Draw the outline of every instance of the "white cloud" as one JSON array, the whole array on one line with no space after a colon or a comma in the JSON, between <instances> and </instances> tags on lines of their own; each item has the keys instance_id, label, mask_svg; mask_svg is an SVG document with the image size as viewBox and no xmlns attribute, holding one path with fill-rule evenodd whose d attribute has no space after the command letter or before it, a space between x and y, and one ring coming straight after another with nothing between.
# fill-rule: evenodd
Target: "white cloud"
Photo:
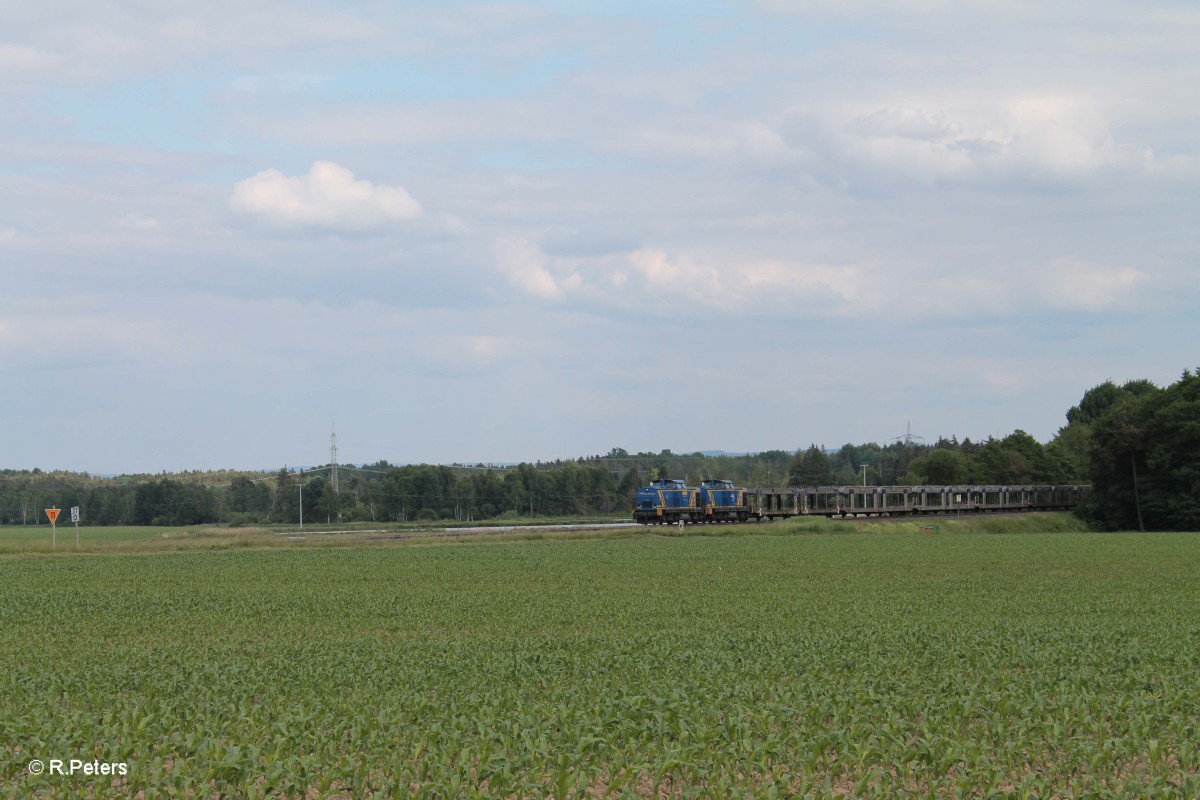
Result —
<instances>
[{"instance_id":1,"label":"white cloud","mask_svg":"<svg viewBox=\"0 0 1200 800\"><path fill-rule=\"evenodd\" d=\"M156 218L146 216L136 211L126 214L118 220L118 225L124 228L141 231L152 231L160 228L161 224Z\"/></svg>"},{"instance_id":2,"label":"white cloud","mask_svg":"<svg viewBox=\"0 0 1200 800\"><path fill-rule=\"evenodd\" d=\"M234 80L232 85L235 90L252 94L267 93L287 93L306 92L318 90L327 85L331 80L329 76L309 73L283 72L241 76Z\"/></svg>"},{"instance_id":3,"label":"white cloud","mask_svg":"<svg viewBox=\"0 0 1200 800\"><path fill-rule=\"evenodd\" d=\"M57 309L52 303L28 301L25 306L37 308L35 313L24 310L0 320L0 351L5 351L11 357L33 353L39 358L55 362L76 357L120 359L160 357L164 360L179 358L182 351L172 345L178 344L157 320L114 314L104 310L89 312L84 305L67 300L70 314Z\"/></svg>"},{"instance_id":4,"label":"white cloud","mask_svg":"<svg viewBox=\"0 0 1200 800\"><path fill-rule=\"evenodd\" d=\"M1085 96L1032 93L1007 98L988 96L975 99L927 98L924 103L910 104L903 102L872 107L846 107L827 117L833 140L842 157L873 171L900 173L923 182L951 179L975 182L1012 179L1069 181L1087 178L1104 172L1149 173L1155 163L1152 149L1117 140L1106 116L1095 101Z\"/></svg>"},{"instance_id":5,"label":"white cloud","mask_svg":"<svg viewBox=\"0 0 1200 800\"><path fill-rule=\"evenodd\" d=\"M943 319L1004 319L1051 310L1071 310L1094 314L1142 303L1142 288L1152 276L1130 266L1108 266L1071 257L997 265L990 263L963 263L934 267L898 260L877 264L827 264L794 259L742 257L701 251L672 253L657 246L598 256L554 256L543 251L535 240L526 238L503 241L496 246L497 266L513 285L531 297L558 303L568 298L596 309L627 309L640 306L669 307L680 314L699 312L731 319L749 314L791 316L798 313L829 319L883 313L894 319L922 319L934 314Z\"/></svg>"},{"instance_id":6,"label":"white cloud","mask_svg":"<svg viewBox=\"0 0 1200 800\"><path fill-rule=\"evenodd\" d=\"M527 294L547 300L557 300L563 295L565 287L574 288L581 280L577 273L567 276L563 286L547 267L548 258L533 241L523 238L513 238L500 240L495 247L495 254L500 271L515 285Z\"/></svg>"},{"instance_id":7,"label":"white cloud","mask_svg":"<svg viewBox=\"0 0 1200 800\"><path fill-rule=\"evenodd\" d=\"M765 259L755 260L720 257L697 258L684 254L673 256L660 249L644 248L629 254L628 262L643 279L630 284L634 291L650 289L660 295L671 295L686 299L703 307L735 313L824 309L826 313L843 313L854 305L871 301L872 292L860 267L818 264L797 260Z\"/></svg>"},{"instance_id":8,"label":"white cloud","mask_svg":"<svg viewBox=\"0 0 1200 800\"><path fill-rule=\"evenodd\" d=\"M230 204L237 211L259 217L283 226L309 226L354 230L367 230L419 217L423 212L421 205L401 186L374 185L368 180L358 180L349 169L329 161L316 161L307 175L289 177L274 169L268 169L235 184Z\"/></svg>"},{"instance_id":9,"label":"white cloud","mask_svg":"<svg viewBox=\"0 0 1200 800\"><path fill-rule=\"evenodd\" d=\"M1149 274L1127 266L1110 266L1088 262L1074 257L1061 257L1043 261L997 267L972 265L928 276L912 271L890 278L878 277L880 296L886 304L891 297L893 311L903 313L905 309L893 303L896 297L911 296L911 310L916 309L922 314L934 313L945 318L1004 319L1020 314L1043 314L1049 309L1099 314L1117 308L1136 308L1142 303L1141 286L1152 280Z\"/></svg>"},{"instance_id":10,"label":"white cloud","mask_svg":"<svg viewBox=\"0 0 1200 800\"><path fill-rule=\"evenodd\" d=\"M657 121L651 126L644 126L630 133L616 131L611 139L613 149L637 156L674 159L777 163L796 160L798 154L788 146L779 132L766 122L755 120L728 122L700 116L685 116L666 122Z\"/></svg>"},{"instance_id":11,"label":"white cloud","mask_svg":"<svg viewBox=\"0 0 1200 800\"><path fill-rule=\"evenodd\" d=\"M6 8L4 37L14 44L0 44L0 71L18 70L58 82L94 82L161 71L196 60L234 54L236 60L258 63L267 55L302 48L310 56L324 49L351 46L363 47L382 41L397 49L410 37L397 30L393 38L385 35L380 26L336 9L307 9L295 4L281 4L273 1L251 4L217 1L200 5L130 1L108 6L68 0ZM254 59L241 59L243 53L254 53Z\"/></svg>"},{"instance_id":12,"label":"white cloud","mask_svg":"<svg viewBox=\"0 0 1200 800\"><path fill-rule=\"evenodd\" d=\"M31 238L21 233L14 228L0 228L0 246L15 246L28 244L32 242Z\"/></svg>"},{"instance_id":13,"label":"white cloud","mask_svg":"<svg viewBox=\"0 0 1200 800\"><path fill-rule=\"evenodd\" d=\"M428 317L422 320L422 328L405 334L406 345L411 359L411 369L430 375L445 377L469 377L503 370L524 356L528 356L538 346L515 336L484 333L461 333L445 327L447 320Z\"/></svg>"},{"instance_id":14,"label":"white cloud","mask_svg":"<svg viewBox=\"0 0 1200 800\"><path fill-rule=\"evenodd\" d=\"M1029 373L1028 362L1024 360L999 357L984 357L970 360L964 367L978 382L992 391L1010 395L1017 394L1034 386L1034 381Z\"/></svg>"},{"instance_id":15,"label":"white cloud","mask_svg":"<svg viewBox=\"0 0 1200 800\"><path fill-rule=\"evenodd\" d=\"M1060 258L1050 262L1040 283L1044 286L1045 299L1052 307L1098 312L1124 304L1129 304L1137 287L1151 279L1147 273L1128 267L1113 267L1091 263L1075 258Z\"/></svg>"},{"instance_id":16,"label":"white cloud","mask_svg":"<svg viewBox=\"0 0 1200 800\"><path fill-rule=\"evenodd\" d=\"M937 140L955 135L956 131L939 115L934 117L920 109L902 108L883 108L860 116L851 122L851 128L861 135L868 137L885 138L901 138L925 141Z\"/></svg>"},{"instance_id":17,"label":"white cloud","mask_svg":"<svg viewBox=\"0 0 1200 800\"><path fill-rule=\"evenodd\" d=\"M799 261L736 259L713 255L672 254L660 248L647 247L621 253L580 257L556 257L546 254L535 241L527 238L502 240L495 246L498 270L525 293L544 300L559 301L570 295L601 306L626 307L648 303L667 304L683 313L690 309L718 310L734 314L824 306L824 310L836 314L858 303L871 302L875 293L858 267L807 263Z\"/></svg>"},{"instance_id":18,"label":"white cloud","mask_svg":"<svg viewBox=\"0 0 1200 800\"><path fill-rule=\"evenodd\" d=\"M58 66L61 60L53 55L28 46L0 43L0 71L10 74L14 72L50 70Z\"/></svg>"}]
</instances>

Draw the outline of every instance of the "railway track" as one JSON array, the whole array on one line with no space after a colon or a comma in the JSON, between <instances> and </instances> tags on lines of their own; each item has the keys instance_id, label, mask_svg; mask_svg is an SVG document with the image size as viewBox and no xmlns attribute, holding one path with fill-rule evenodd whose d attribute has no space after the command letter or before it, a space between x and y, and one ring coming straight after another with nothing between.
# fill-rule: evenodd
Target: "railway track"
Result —
<instances>
[{"instance_id":1,"label":"railway track","mask_svg":"<svg viewBox=\"0 0 1200 800\"><path fill-rule=\"evenodd\" d=\"M837 522L856 523L890 521L921 521L928 520L932 525L942 520L981 517L1007 517L1026 516L1032 513L1050 513L1057 509L1046 509L1042 511L974 511L935 513L915 515L862 515L832 516L831 520ZM802 518L793 516L787 519Z\"/></svg>"},{"instance_id":2,"label":"railway track","mask_svg":"<svg viewBox=\"0 0 1200 800\"><path fill-rule=\"evenodd\" d=\"M633 522L609 523L487 526L465 528L436 528L402 531L389 531L384 529L307 532L293 531L281 531L276 534L295 540L317 540L335 537L340 540L380 541L422 539L450 539L483 537L518 532L540 532L553 533L598 531L647 527ZM1005 511L965 511L933 514L914 515L851 515L829 517L830 521L852 524L874 522L927 521L925 528L946 520L982 517L1009 517L1026 515L1031 512ZM784 519L825 518L823 514L778 517ZM746 525L775 522L774 518L765 518L739 523ZM648 526L652 531L656 526Z\"/></svg>"}]
</instances>

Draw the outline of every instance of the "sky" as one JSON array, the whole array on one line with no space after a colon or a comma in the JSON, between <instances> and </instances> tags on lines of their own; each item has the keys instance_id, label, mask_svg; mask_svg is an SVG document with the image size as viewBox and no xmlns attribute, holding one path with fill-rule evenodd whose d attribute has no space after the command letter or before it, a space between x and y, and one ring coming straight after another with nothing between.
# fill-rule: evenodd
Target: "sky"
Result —
<instances>
[{"instance_id":1,"label":"sky","mask_svg":"<svg viewBox=\"0 0 1200 800\"><path fill-rule=\"evenodd\" d=\"M326 463L335 424L341 463L513 462L629 451L763 450L888 440L904 433L978 439L1022 430L1048 442L1085 390L1108 379L1169 382L1200 363L1200 100L1200 8L1194 2L887 0L473 3L469 2L0 1L0 467L128 473Z\"/></svg>"}]
</instances>

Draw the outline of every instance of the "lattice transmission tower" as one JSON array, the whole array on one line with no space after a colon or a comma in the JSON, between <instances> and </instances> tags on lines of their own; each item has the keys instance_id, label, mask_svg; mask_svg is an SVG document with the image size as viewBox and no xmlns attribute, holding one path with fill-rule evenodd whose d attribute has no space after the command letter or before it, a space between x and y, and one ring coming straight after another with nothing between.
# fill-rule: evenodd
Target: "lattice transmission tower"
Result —
<instances>
[{"instance_id":1,"label":"lattice transmission tower","mask_svg":"<svg viewBox=\"0 0 1200 800\"><path fill-rule=\"evenodd\" d=\"M892 438L890 441L902 441L907 447L913 444L917 441L924 442L925 440L923 436L918 435L911 433L911 422L908 422L905 435Z\"/></svg>"}]
</instances>

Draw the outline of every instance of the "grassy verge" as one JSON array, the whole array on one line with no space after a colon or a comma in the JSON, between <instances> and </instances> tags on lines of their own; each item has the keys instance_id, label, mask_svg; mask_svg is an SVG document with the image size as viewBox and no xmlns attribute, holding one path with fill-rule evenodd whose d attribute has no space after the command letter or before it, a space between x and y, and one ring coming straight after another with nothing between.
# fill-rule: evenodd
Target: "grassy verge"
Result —
<instances>
[{"instance_id":1,"label":"grassy verge","mask_svg":"<svg viewBox=\"0 0 1200 800\"><path fill-rule=\"evenodd\" d=\"M693 536L787 535L912 534L930 535L1032 533L1082 533L1088 530L1086 524L1073 514L1065 512L1040 512L1036 513L1005 515L972 515L956 516L852 518L798 517L741 524L671 526L651 526L639 529L665 537Z\"/></svg>"},{"instance_id":2,"label":"grassy verge","mask_svg":"<svg viewBox=\"0 0 1200 800\"><path fill-rule=\"evenodd\" d=\"M56 548L51 548L49 527L0 527L0 556L43 554L63 555L79 553L140 553L173 550L223 550L237 548L323 547L470 542L753 536L889 534L957 535L961 534L1048 533L1082 532L1087 529L1079 519L1068 513L1041 513L1024 515L879 519L853 521L801 518L735 525L636 526L608 529L558 528L549 519L536 527L507 530L508 524L439 527L414 523L377 527L305 526L303 531L293 526L227 528L208 526L173 527L169 526L80 527L80 545L77 551L73 529L60 529ZM565 525L586 527L587 521L565 517ZM604 524L615 520L606 518L592 521Z\"/></svg>"},{"instance_id":3,"label":"grassy verge","mask_svg":"<svg viewBox=\"0 0 1200 800\"><path fill-rule=\"evenodd\" d=\"M189 537L199 529L164 526L81 526L78 530L79 549L87 552L127 543L148 543ZM73 525L59 525L54 535L55 543L52 548L52 532L50 525L28 526L0 526L0 553L23 552L73 552L76 548L77 534Z\"/></svg>"}]
</instances>

